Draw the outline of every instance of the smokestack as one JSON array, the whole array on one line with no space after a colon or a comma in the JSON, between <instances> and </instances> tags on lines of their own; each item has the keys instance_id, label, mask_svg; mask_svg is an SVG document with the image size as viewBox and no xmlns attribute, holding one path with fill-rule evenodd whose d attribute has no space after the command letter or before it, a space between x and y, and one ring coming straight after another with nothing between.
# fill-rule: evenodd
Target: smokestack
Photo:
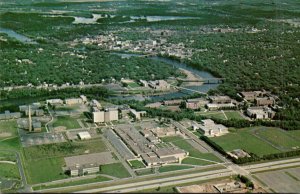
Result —
<instances>
[{"instance_id":1,"label":"smokestack","mask_svg":"<svg viewBox=\"0 0 300 194\"><path fill-rule=\"evenodd\" d=\"M31 108L29 104L28 108L28 112L29 116L28 121L29 119L28 125L29 123L29 132L33 131L32 130L32 125L31 112Z\"/></svg>"}]
</instances>

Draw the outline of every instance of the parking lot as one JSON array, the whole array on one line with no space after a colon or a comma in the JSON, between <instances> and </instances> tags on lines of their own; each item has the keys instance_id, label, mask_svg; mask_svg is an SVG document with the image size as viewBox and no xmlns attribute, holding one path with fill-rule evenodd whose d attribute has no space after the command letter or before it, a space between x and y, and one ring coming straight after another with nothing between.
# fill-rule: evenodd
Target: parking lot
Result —
<instances>
[{"instance_id":1,"label":"parking lot","mask_svg":"<svg viewBox=\"0 0 300 194\"><path fill-rule=\"evenodd\" d=\"M20 129L20 139L23 147L27 147L36 145L40 145L47 144L64 142L66 141L63 135L64 134L56 133L32 133L26 134L25 132L21 132L22 130Z\"/></svg>"}]
</instances>

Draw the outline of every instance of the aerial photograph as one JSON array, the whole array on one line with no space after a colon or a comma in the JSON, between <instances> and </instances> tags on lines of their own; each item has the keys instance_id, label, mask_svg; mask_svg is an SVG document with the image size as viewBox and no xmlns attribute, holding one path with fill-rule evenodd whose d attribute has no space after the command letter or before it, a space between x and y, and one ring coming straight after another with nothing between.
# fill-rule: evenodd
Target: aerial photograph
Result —
<instances>
[{"instance_id":1,"label":"aerial photograph","mask_svg":"<svg viewBox=\"0 0 300 194\"><path fill-rule=\"evenodd\" d=\"M0 193L225 193L300 193L300 0L0 0Z\"/></svg>"}]
</instances>

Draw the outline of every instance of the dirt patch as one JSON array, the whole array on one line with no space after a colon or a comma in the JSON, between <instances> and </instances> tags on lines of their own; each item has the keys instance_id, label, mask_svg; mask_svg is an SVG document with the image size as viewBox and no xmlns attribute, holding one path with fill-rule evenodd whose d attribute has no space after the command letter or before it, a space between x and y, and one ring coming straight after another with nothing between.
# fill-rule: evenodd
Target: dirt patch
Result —
<instances>
[{"instance_id":1,"label":"dirt patch","mask_svg":"<svg viewBox=\"0 0 300 194\"><path fill-rule=\"evenodd\" d=\"M5 138L13 136L12 135L12 133L7 132L4 132L0 133L0 138Z\"/></svg>"}]
</instances>

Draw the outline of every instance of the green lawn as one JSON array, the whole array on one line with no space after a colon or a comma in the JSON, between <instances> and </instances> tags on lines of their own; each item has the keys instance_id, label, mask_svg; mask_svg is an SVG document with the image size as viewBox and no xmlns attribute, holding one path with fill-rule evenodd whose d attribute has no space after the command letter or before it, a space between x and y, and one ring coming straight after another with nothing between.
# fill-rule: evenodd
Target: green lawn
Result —
<instances>
[{"instance_id":1,"label":"green lawn","mask_svg":"<svg viewBox=\"0 0 300 194\"><path fill-rule=\"evenodd\" d=\"M188 157L182 160L182 164L186 164L197 165L202 166L206 165L215 164L215 163L210 162L202 160L201 160L194 158Z\"/></svg>"},{"instance_id":2,"label":"green lawn","mask_svg":"<svg viewBox=\"0 0 300 194\"><path fill-rule=\"evenodd\" d=\"M145 167L144 163L138 160L133 160L128 162L131 166L133 169L144 168Z\"/></svg>"},{"instance_id":3,"label":"green lawn","mask_svg":"<svg viewBox=\"0 0 300 194\"><path fill-rule=\"evenodd\" d=\"M142 87L140 85L135 82L130 82L132 83L128 83L128 86L132 88Z\"/></svg>"},{"instance_id":4,"label":"green lawn","mask_svg":"<svg viewBox=\"0 0 300 194\"><path fill-rule=\"evenodd\" d=\"M62 187L78 185L86 184L91 183L102 182L112 180L112 179L106 177L100 176L95 177L97 178L87 179L72 181L68 182L59 184L45 185L44 185L33 187L33 190L37 190L53 188Z\"/></svg>"},{"instance_id":5,"label":"green lawn","mask_svg":"<svg viewBox=\"0 0 300 194\"><path fill-rule=\"evenodd\" d=\"M20 177L19 170L17 164L0 163L0 177L15 179L20 179Z\"/></svg>"},{"instance_id":6,"label":"green lawn","mask_svg":"<svg viewBox=\"0 0 300 194\"><path fill-rule=\"evenodd\" d=\"M254 134L264 139L277 147L283 151L287 149L291 150L294 147L300 147L300 138L295 137L287 132L281 129L275 128L260 127L254 130L253 132Z\"/></svg>"},{"instance_id":7,"label":"green lawn","mask_svg":"<svg viewBox=\"0 0 300 194\"><path fill-rule=\"evenodd\" d=\"M16 120L9 120L7 121L0 121L0 141L7 138L16 136L18 135L17 128L17 124Z\"/></svg>"},{"instance_id":8,"label":"green lawn","mask_svg":"<svg viewBox=\"0 0 300 194\"><path fill-rule=\"evenodd\" d=\"M19 151L21 146L20 142L19 137L16 137L12 138L0 141L0 149L5 150L14 150Z\"/></svg>"},{"instance_id":9,"label":"green lawn","mask_svg":"<svg viewBox=\"0 0 300 194\"><path fill-rule=\"evenodd\" d=\"M206 113L200 112L202 113L198 113L196 114L204 116L208 118L213 118L226 120L226 119L223 113L221 112L213 112L209 111L211 112L204 112Z\"/></svg>"},{"instance_id":10,"label":"green lawn","mask_svg":"<svg viewBox=\"0 0 300 194\"><path fill-rule=\"evenodd\" d=\"M161 139L165 142L172 142L173 144L186 151L189 152L189 156L196 157L194 158L199 158L216 161L217 162L221 162L221 160L217 157L214 155L210 153L202 153L181 137L179 136L174 136L170 137L165 137Z\"/></svg>"},{"instance_id":11,"label":"green lawn","mask_svg":"<svg viewBox=\"0 0 300 194\"><path fill-rule=\"evenodd\" d=\"M73 118L69 116L59 116L55 118L55 122L53 123L53 127L64 126L68 129L74 129L81 128L81 127L75 118Z\"/></svg>"},{"instance_id":12,"label":"green lawn","mask_svg":"<svg viewBox=\"0 0 300 194\"><path fill-rule=\"evenodd\" d=\"M240 114L238 111L224 111L228 119L244 119Z\"/></svg>"},{"instance_id":13,"label":"green lawn","mask_svg":"<svg viewBox=\"0 0 300 194\"><path fill-rule=\"evenodd\" d=\"M119 178L125 178L130 177L130 175L129 173L124 166L120 163L112 163L114 164L110 164L102 165L100 167L100 172L101 174L105 174L113 176Z\"/></svg>"},{"instance_id":14,"label":"green lawn","mask_svg":"<svg viewBox=\"0 0 300 194\"><path fill-rule=\"evenodd\" d=\"M159 168L159 172L163 173L164 172L174 171L178 170L189 169L194 167L182 165L166 165L168 166L163 166Z\"/></svg>"},{"instance_id":15,"label":"green lawn","mask_svg":"<svg viewBox=\"0 0 300 194\"><path fill-rule=\"evenodd\" d=\"M287 131L287 133L291 135L295 138L299 139L300 142L300 128L299 130Z\"/></svg>"},{"instance_id":16,"label":"green lawn","mask_svg":"<svg viewBox=\"0 0 300 194\"><path fill-rule=\"evenodd\" d=\"M63 173L62 167L64 164L64 158L62 157L58 157L54 158L49 158L34 160L27 160L25 164L25 169L27 177L28 182L31 184L41 183L56 180L67 178L68 176Z\"/></svg>"},{"instance_id":17,"label":"green lawn","mask_svg":"<svg viewBox=\"0 0 300 194\"><path fill-rule=\"evenodd\" d=\"M58 157L84 154L88 149L89 153L103 152L108 150L103 141L99 138L88 141L85 141L67 142L52 144L47 144L23 148L24 154L27 160L44 158L49 157Z\"/></svg>"},{"instance_id":18,"label":"green lawn","mask_svg":"<svg viewBox=\"0 0 300 194\"><path fill-rule=\"evenodd\" d=\"M273 147L269 144L258 138L253 135L251 131L251 128L246 128L244 129L239 129L235 132L232 132L228 134L219 137L215 137L211 138L212 140L222 147L226 151L231 151L235 149L243 149L248 152L251 153L251 152L257 154L255 155L261 156L267 154L277 153L281 151Z\"/></svg>"},{"instance_id":19,"label":"green lawn","mask_svg":"<svg viewBox=\"0 0 300 194\"><path fill-rule=\"evenodd\" d=\"M135 172L138 176L149 175L150 174L154 174L154 171L151 169L150 168L141 170Z\"/></svg>"}]
</instances>

